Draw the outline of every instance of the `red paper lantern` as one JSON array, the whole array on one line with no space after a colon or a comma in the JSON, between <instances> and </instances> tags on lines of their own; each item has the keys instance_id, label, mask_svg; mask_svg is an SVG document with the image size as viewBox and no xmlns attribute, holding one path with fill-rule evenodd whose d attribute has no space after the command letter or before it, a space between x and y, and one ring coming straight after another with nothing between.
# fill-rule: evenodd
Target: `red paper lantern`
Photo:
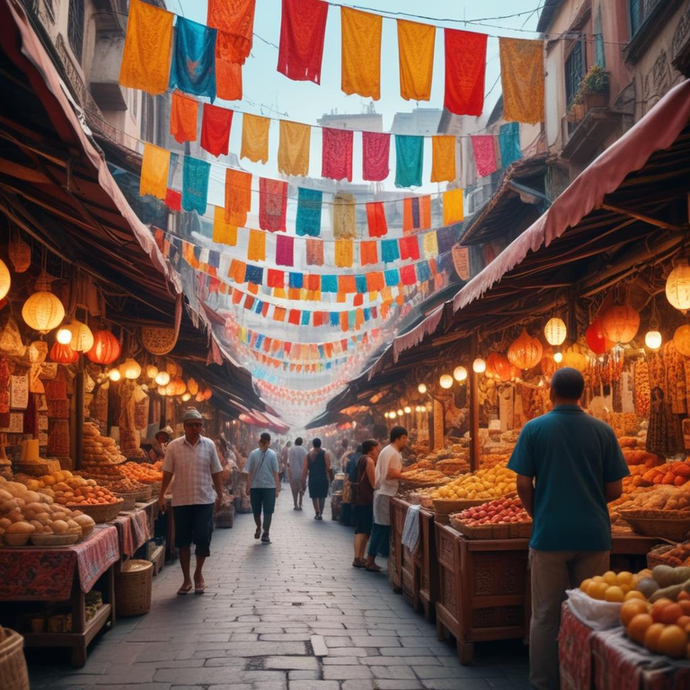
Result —
<instances>
[{"instance_id":1,"label":"red paper lantern","mask_svg":"<svg viewBox=\"0 0 690 690\"><path fill-rule=\"evenodd\" d=\"M522 333L510 346L508 352L508 361L519 369L526 370L531 369L539 363L542 357L543 351L543 347L539 339L530 336L524 328Z\"/></svg>"},{"instance_id":2,"label":"red paper lantern","mask_svg":"<svg viewBox=\"0 0 690 690\"><path fill-rule=\"evenodd\" d=\"M72 364L77 362L79 354L70 347L70 345L63 345L56 341L52 347L49 354L52 361L60 364L67 365Z\"/></svg>"},{"instance_id":3,"label":"red paper lantern","mask_svg":"<svg viewBox=\"0 0 690 690\"><path fill-rule=\"evenodd\" d=\"M590 350L597 355L602 355L612 348L616 343L605 337L602 325L602 321L600 317L597 317L587 329L585 333L585 339Z\"/></svg>"},{"instance_id":4,"label":"red paper lantern","mask_svg":"<svg viewBox=\"0 0 690 690\"><path fill-rule=\"evenodd\" d=\"M640 314L628 303L621 305L615 305L606 310L601 317L601 324L604 336L615 343L627 343L634 339L639 329L640 321Z\"/></svg>"},{"instance_id":5,"label":"red paper lantern","mask_svg":"<svg viewBox=\"0 0 690 690\"><path fill-rule=\"evenodd\" d=\"M511 364L506 357L498 353L491 353L486 360L486 373L498 378L502 381L509 381L515 374L515 369Z\"/></svg>"},{"instance_id":6,"label":"red paper lantern","mask_svg":"<svg viewBox=\"0 0 690 690\"><path fill-rule=\"evenodd\" d=\"M87 358L95 364L106 365L112 364L121 355L121 347L119 342L115 336L108 330L99 330L94 332L94 343L92 347L86 354Z\"/></svg>"}]
</instances>

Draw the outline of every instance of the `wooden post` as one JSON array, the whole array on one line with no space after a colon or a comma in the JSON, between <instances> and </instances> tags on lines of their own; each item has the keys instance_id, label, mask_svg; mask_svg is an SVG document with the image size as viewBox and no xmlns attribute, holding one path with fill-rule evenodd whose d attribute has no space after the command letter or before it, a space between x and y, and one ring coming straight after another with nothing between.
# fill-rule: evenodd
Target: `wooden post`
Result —
<instances>
[{"instance_id":1,"label":"wooden post","mask_svg":"<svg viewBox=\"0 0 690 690\"><path fill-rule=\"evenodd\" d=\"M479 468L480 456L479 415L479 400L478 381L479 375L474 370L473 363L477 356L477 344L476 335L472 334L470 344L470 363L468 381L468 392L470 439L470 471L473 472Z\"/></svg>"},{"instance_id":2,"label":"wooden post","mask_svg":"<svg viewBox=\"0 0 690 690\"><path fill-rule=\"evenodd\" d=\"M74 383L74 387L75 393L74 397L75 403L75 469L80 470L82 466L83 450L84 402L85 404L84 386L84 367L83 356L80 355L77 366L77 371Z\"/></svg>"},{"instance_id":3,"label":"wooden post","mask_svg":"<svg viewBox=\"0 0 690 690\"><path fill-rule=\"evenodd\" d=\"M167 396L160 396L161 401L160 406L161 413L160 414L160 428L164 428L167 424Z\"/></svg>"}]
</instances>

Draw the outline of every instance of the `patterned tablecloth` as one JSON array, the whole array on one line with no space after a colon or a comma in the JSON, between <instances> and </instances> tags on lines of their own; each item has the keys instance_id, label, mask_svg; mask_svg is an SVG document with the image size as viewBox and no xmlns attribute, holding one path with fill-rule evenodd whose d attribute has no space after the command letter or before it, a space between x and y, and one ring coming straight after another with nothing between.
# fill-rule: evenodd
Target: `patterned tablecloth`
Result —
<instances>
[{"instance_id":1,"label":"patterned tablecloth","mask_svg":"<svg viewBox=\"0 0 690 690\"><path fill-rule=\"evenodd\" d=\"M79 579L79 585L83 592L90 591L100 576L114 563L120 559L120 552L117 530L112 525L98 525L90 537L78 544L72 546L47 548L41 547L0 548L0 601L64 601L70 599L75 573Z\"/></svg>"},{"instance_id":2,"label":"patterned tablecloth","mask_svg":"<svg viewBox=\"0 0 690 690\"><path fill-rule=\"evenodd\" d=\"M112 521L117 529L121 552L126 556L132 557L142 545L151 538L152 532L149 522L148 516L145 510L137 508L135 510L122 512Z\"/></svg>"}]
</instances>

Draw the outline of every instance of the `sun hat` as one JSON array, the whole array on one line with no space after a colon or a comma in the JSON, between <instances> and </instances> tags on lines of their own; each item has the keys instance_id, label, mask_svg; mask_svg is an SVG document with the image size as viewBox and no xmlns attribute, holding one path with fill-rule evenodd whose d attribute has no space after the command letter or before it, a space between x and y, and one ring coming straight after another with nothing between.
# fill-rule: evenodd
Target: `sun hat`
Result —
<instances>
[{"instance_id":1,"label":"sun hat","mask_svg":"<svg viewBox=\"0 0 690 690\"><path fill-rule=\"evenodd\" d=\"M194 420L195 421L203 421L203 417L196 408L190 408L183 414L183 423Z\"/></svg>"}]
</instances>

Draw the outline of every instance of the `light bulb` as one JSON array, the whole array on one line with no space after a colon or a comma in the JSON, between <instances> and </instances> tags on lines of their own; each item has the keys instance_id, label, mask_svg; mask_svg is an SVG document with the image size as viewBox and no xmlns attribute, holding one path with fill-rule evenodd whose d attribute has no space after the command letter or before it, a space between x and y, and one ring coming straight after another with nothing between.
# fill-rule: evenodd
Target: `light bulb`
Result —
<instances>
[{"instance_id":1,"label":"light bulb","mask_svg":"<svg viewBox=\"0 0 690 690\"><path fill-rule=\"evenodd\" d=\"M423 395L427 393L427 388L426 384L422 383L421 382L418 386L418 392Z\"/></svg>"},{"instance_id":2,"label":"light bulb","mask_svg":"<svg viewBox=\"0 0 690 690\"><path fill-rule=\"evenodd\" d=\"M114 382L116 382L120 380L122 376L121 375L120 371L117 369L112 369L109 373L108 375L110 380Z\"/></svg>"},{"instance_id":3,"label":"light bulb","mask_svg":"<svg viewBox=\"0 0 690 690\"><path fill-rule=\"evenodd\" d=\"M159 371L155 378L155 381L158 386L166 386L170 381L170 374L165 371Z\"/></svg>"},{"instance_id":4,"label":"light bulb","mask_svg":"<svg viewBox=\"0 0 690 690\"><path fill-rule=\"evenodd\" d=\"M386 411L384 414L384 418L387 419L389 418L389 413Z\"/></svg>"},{"instance_id":5,"label":"light bulb","mask_svg":"<svg viewBox=\"0 0 690 690\"><path fill-rule=\"evenodd\" d=\"M183 402L186 402L190 400L191 398L191 394L189 393L184 393L181 398Z\"/></svg>"},{"instance_id":6,"label":"light bulb","mask_svg":"<svg viewBox=\"0 0 690 690\"><path fill-rule=\"evenodd\" d=\"M155 379L159 372L158 368L154 365L148 365L146 369L146 374L147 378L151 379Z\"/></svg>"},{"instance_id":7,"label":"light bulb","mask_svg":"<svg viewBox=\"0 0 690 690\"><path fill-rule=\"evenodd\" d=\"M389 418L394 419L397 415L398 414L394 411L391 411L389 414Z\"/></svg>"},{"instance_id":8,"label":"light bulb","mask_svg":"<svg viewBox=\"0 0 690 690\"><path fill-rule=\"evenodd\" d=\"M56 336L57 342L63 345L70 345L72 338L72 334L70 330L65 327L61 327L58 331Z\"/></svg>"},{"instance_id":9,"label":"light bulb","mask_svg":"<svg viewBox=\"0 0 690 690\"><path fill-rule=\"evenodd\" d=\"M556 352L554 355L554 362L558 363L559 365L563 360L563 353L559 352Z\"/></svg>"},{"instance_id":10,"label":"light bulb","mask_svg":"<svg viewBox=\"0 0 690 690\"><path fill-rule=\"evenodd\" d=\"M445 374L440 377L439 382L440 386L445 389L450 389L453 384L453 377L447 374Z\"/></svg>"},{"instance_id":11,"label":"light bulb","mask_svg":"<svg viewBox=\"0 0 690 690\"><path fill-rule=\"evenodd\" d=\"M486 363L484 359L480 358L476 358L473 363L472 367L474 372L479 374L485 372L486 368Z\"/></svg>"},{"instance_id":12,"label":"light bulb","mask_svg":"<svg viewBox=\"0 0 690 690\"><path fill-rule=\"evenodd\" d=\"M410 406L406 406L404 409L404 411L406 414L410 414L411 412L411 408Z\"/></svg>"},{"instance_id":13,"label":"light bulb","mask_svg":"<svg viewBox=\"0 0 690 690\"><path fill-rule=\"evenodd\" d=\"M645 345L651 350L657 350L661 347L662 343L662 336L660 332L655 330L653 330L646 333L645 338Z\"/></svg>"},{"instance_id":14,"label":"light bulb","mask_svg":"<svg viewBox=\"0 0 690 690\"><path fill-rule=\"evenodd\" d=\"M453 375L456 381L461 382L465 381L468 377L468 373L465 367L459 366L455 368Z\"/></svg>"},{"instance_id":15,"label":"light bulb","mask_svg":"<svg viewBox=\"0 0 690 690\"><path fill-rule=\"evenodd\" d=\"M397 416L402 417L403 415L403 410L401 409L400 408L397 412Z\"/></svg>"}]
</instances>

